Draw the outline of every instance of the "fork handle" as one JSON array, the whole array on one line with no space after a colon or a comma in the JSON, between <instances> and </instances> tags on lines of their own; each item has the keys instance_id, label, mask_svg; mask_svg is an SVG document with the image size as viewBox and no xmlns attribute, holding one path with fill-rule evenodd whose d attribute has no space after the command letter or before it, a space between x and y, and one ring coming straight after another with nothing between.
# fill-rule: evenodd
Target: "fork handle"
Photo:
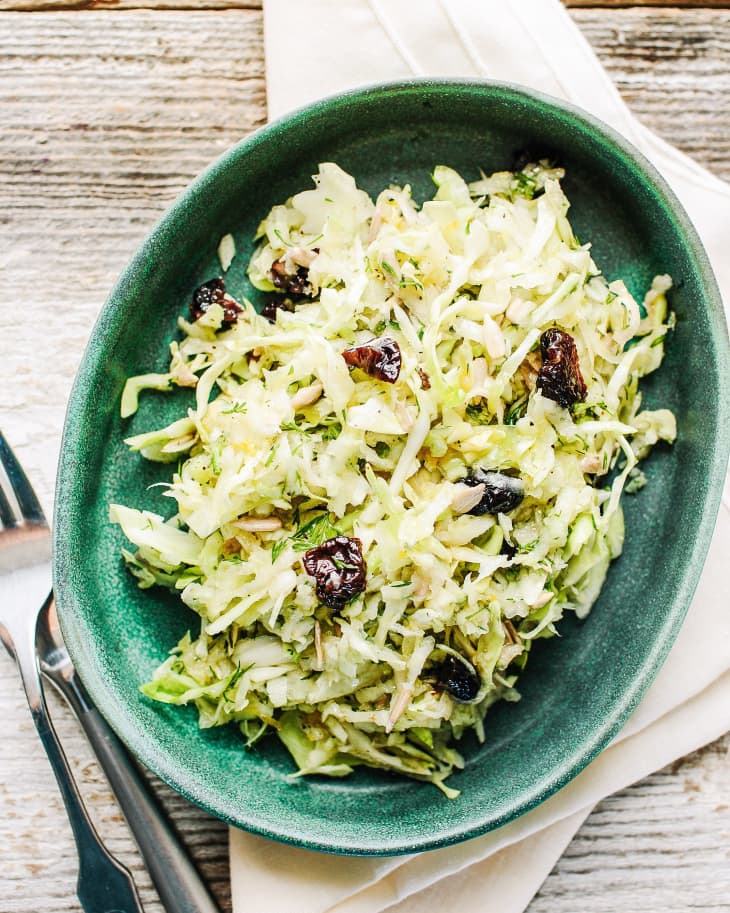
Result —
<instances>
[{"instance_id":1,"label":"fork handle","mask_svg":"<svg viewBox=\"0 0 730 913\"><path fill-rule=\"evenodd\" d=\"M77 675L73 674L59 688L59 682L53 680L77 716L107 778L136 841L164 908L170 913L220 913L220 909L213 899L168 819L121 742L93 704Z\"/></svg>"},{"instance_id":2,"label":"fork handle","mask_svg":"<svg viewBox=\"0 0 730 913\"><path fill-rule=\"evenodd\" d=\"M40 682L38 664L34 648L22 634L13 640L12 645L30 707L32 718L56 779L65 805L79 854L79 866L77 893L85 913L143 913L133 880L128 870L111 855L101 841L89 818L60 743L49 716Z\"/></svg>"}]
</instances>

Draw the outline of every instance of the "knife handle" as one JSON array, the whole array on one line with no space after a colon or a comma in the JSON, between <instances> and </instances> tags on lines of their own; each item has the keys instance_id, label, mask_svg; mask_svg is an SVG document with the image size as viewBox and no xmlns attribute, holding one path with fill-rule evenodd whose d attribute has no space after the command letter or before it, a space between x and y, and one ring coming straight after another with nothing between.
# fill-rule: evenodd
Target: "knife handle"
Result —
<instances>
[{"instance_id":1,"label":"knife handle","mask_svg":"<svg viewBox=\"0 0 730 913\"><path fill-rule=\"evenodd\" d=\"M121 742L93 704L77 675L73 674L65 683L61 692L76 714L115 795L134 837L164 908L170 913L220 913L220 909L214 900L165 814Z\"/></svg>"}]
</instances>

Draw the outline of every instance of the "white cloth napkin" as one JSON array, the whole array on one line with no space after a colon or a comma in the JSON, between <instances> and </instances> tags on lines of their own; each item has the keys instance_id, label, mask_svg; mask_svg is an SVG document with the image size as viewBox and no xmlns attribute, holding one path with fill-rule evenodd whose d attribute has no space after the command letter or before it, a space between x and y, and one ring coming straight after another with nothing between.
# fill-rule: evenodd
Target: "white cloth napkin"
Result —
<instances>
[{"instance_id":1,"label":"white cloth napkin","mask_svg":"<svg viewBox=\"0 0 730 913\"><path fill-rule=\"evenodd\" d=\"M703 576L680 635L656 681L617 738L593 763L555 796L507 826L456 846L414 856L379 859L333 857L275 843L232 828L230 836L233 913L359 913L482 910L521 913L597 801L730 730L730 579L723 567L730 553L730 487L728 483ZM665 176L690 214L710 255L725 301L730 301L729 229L730 187L644 128L631 114L592 51L558 0L264 0L265 36L269 114L272 118L324 95L378 81L419 76L490 78L520 83L578 104L612 125L644 152Z\"/></svg>"}]
</instances>

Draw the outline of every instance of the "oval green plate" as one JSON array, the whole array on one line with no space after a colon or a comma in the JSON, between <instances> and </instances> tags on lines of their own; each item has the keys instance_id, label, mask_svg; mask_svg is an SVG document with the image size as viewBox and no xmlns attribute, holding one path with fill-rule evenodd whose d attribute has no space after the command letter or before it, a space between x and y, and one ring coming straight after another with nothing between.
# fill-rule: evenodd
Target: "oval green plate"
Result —
<instances>
[{"instance_id":1,"label":"oval green plate","mask_svg":"<svg viewBox=\"0 0 730 913\"><path fill-rule=\"evenodd\" d=\"M262 129L225 154L184 193L150 235L115 287L93 332L71 396L61 456L56 505L55 585L63 632L74 661L99 708L128 746L146 765L186 797L229 822L258 833L311 848L349 854L394 854L439 847L480 834L511 820L546 799L578 773L617 732L657 672L679 628L697 582L714 522L728 448L728 346L719 293L697 235L667 185L641 156L611 130L580 111L516 87L488 83L414 82L375 87L325 100ZM157 590L139 591L118 557L124 538L107 520L108 503L119 502L167 513L169 506L152 483L164 480L169 470L127 453L123 437L168 422L188 395L147 393L131 423L119 420L119 397L127 375L164 369L177 315L185 310L193 287L220 271L215 252L221 235L233 232L239 252L227 279L234 294L256 297L244 279L255 227L271 205L308 186L319 161L336 161L372 194L392 182L409 182L421 199L433 192L429 174L436 163L448 164L474 180L480 170L509 168L515 152L527 147L553 150L567 169L566 190L577 235L592 241L594 257L609 278L623 277L635 295L642 295L654 274L668 272L676 280L670 303L678 318L663 367L644 385L646 405L670 407L680 419L677 445L656 452L647 463L648 486L637 496L625 498L627 534L625 553L612 567L598 603L585 623L567 619L560 638L538 644L521 684L522 702L496 706L488 713L486 745L465 739L466 769L449 780L463 795L449 802L433 786L362 769L344 780L288 779L294 765L274 737L247 753L235 727L200 732L195 711L151 703L137 689L196 618L177 600Z\"/></svg>"}]
</instances>

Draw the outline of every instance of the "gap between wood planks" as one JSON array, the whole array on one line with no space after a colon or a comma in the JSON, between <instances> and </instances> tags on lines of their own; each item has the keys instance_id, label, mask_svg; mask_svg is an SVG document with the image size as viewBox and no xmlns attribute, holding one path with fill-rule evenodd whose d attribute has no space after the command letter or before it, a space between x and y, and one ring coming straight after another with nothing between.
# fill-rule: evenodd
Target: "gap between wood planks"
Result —
<instances>
[{"instance_id":1,"label":"gap between wood planks","mask_svg":"<svg viewBox=\"0 0 730 913\"><path fill-rule=\"evenodd\" d=\"M61 12L90 10L101 11L119 11L147 9L161 11L248 10L261 10L263 0L0 0L0 11L7 12ZM730 9L730 0L634 0L562 0L566 6L571 8L602 9L649 8L700 9Z\"/></svg>"}]
</instances>

